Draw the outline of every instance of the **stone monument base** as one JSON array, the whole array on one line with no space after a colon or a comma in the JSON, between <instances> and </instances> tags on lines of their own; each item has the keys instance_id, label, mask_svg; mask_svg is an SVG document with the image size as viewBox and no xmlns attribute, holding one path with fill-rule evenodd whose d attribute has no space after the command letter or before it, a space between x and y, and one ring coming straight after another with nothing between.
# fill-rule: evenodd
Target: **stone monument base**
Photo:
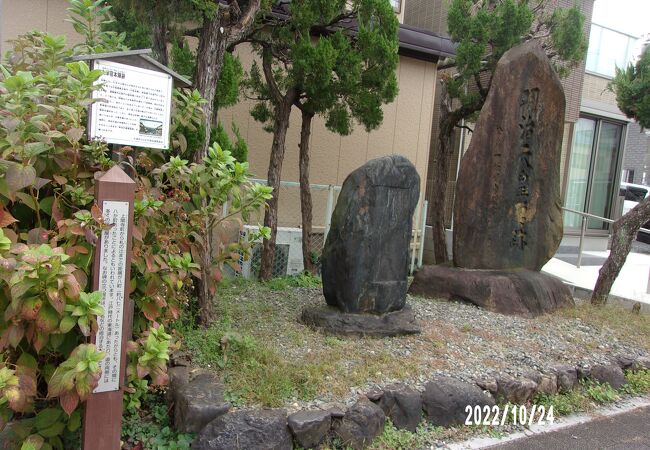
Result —
<instances>
[{"instance_id":1,"label":"stone monument base","mask_svg":"<svg viewBox=\"0 0 650 450\"><path fill-rule=\"evenodd\" d=\"M401 310L380 315L360 313L345 313L336 308L323 306L324 307L309 307L304 309L299 320L306 325L320 330L329 335L350 336L390 337L395 336L418 334L421 330L415 319L415 314L410 307L406 306Z\"/></svg>"},{"instance_id":2,"label":"stone monument base","mask_svg":"<svg viewBox=\"0 0 650 450\"><path fill-rule=\"evenodd\" d=\"M524 269L506 270L476 270L442 266L423 266L417 273L409 289L409 294L433 298L456 299L467 301L491 311L500 313L532 317L575 304L569 288L557 278L538 272Z\"/></svg>"}]
</instances>

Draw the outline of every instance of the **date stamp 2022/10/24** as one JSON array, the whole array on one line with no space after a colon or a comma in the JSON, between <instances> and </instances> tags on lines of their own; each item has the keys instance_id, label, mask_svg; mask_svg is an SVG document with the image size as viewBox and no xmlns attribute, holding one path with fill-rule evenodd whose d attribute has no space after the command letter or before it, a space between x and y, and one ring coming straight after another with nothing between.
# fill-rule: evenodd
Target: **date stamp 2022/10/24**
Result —
<instances>
[{"instance_id":1,"label":"date stamp 2022/10/24","mask_svg":"<svg viewBox=\"0 0 650 450\"><path fill-rule=\"evenodd\" d=\"M465 409L466 416L465 425L474 425L497 426L508 424L531 426L534 424L551 424L555 421L554 416L553 406L535 405L530 406L524 405L515 405L507 404L502 407L498 405L493 406L467 405Z\"/></svg>"}]
</instances>

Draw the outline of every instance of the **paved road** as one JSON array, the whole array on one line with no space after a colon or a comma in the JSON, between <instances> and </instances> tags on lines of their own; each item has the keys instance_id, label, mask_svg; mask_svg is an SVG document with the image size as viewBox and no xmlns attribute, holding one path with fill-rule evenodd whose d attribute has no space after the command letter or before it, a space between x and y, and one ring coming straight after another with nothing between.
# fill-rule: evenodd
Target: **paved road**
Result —
<instances>
[{"instance_id":1,"label":"paved road","mask_svg":"<svg viewBox=\"0 0 650 450\"><path fill-rule=\"evenodd\" d=\"M507 443L489 447L494 450L616 450L650 450L650 407L636 409L628 412L577 425L556 431L525 438Z\"/></svg>"}]
</instances>

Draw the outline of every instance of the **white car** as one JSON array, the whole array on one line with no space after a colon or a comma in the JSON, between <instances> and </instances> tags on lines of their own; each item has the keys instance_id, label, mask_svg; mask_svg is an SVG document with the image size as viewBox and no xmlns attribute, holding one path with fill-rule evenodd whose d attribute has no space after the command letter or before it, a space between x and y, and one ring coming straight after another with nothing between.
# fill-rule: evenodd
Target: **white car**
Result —
<instances>
[{"instance_id":1,"label":"white car","mask_svg":"<svg viewBox=\"0 0 650 450\"><path fill-rule=\"evenodd\" d=\"M643 185L629 183L625 182L621 182L620 191L620 195L625 197L624 202L623 210L623 214L625 214L633 208L641 201L647 197L650 191L650 187Z\"/></svg>"},{"instance_id":2,"label":"white car","mask_svg":"<svg viewBox=\"0 0 650 450\"><path fill-rule=\"evenodd\" d=\"M623 214L625 214L633 208L641 201L648 197L650 191L650 187L643 185L621 182L620 191L620 195L624 197ZM650 243L650 235L640 231L637 235L637 240L646 243ZM650 221L643 225L643 228L650 229Z\"/></svg>"}]
</instances>

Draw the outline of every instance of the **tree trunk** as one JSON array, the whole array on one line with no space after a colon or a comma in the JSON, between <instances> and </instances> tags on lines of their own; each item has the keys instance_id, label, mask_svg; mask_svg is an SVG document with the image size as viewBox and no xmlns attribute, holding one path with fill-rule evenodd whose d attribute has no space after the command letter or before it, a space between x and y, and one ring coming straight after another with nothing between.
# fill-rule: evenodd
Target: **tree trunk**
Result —
<instances>
[{"instance_id":1,"label":"tree trunk","mask_svg":"<svg viewBox=\"0 0 650 450\"><path fill-rule=\"evenodd\" d=\"M205 19L201 30L197 58L196 88L207 101L203 106L203 125L205 132L204 144L196 151L193 158L194 162L201 163L207 154L210 143L210 133L213 113L214 97L222 66L227 44L226 36L220 30L220 19L218 14L214 19ZM213 299L210 291L212 254L212 230L208 223L210 219L206 218L204 240L201 257L201 278L198 283L199 322L204 326L208 326L212 321L214 317ZM204 207L206 199L202 202Z\"/></svg>"},{"instance_id":2,"label":"tree trunk","mask_svg":"<svg viewBox=\"0 0 650 450\"><path fill-rule=\"evenodd\" d=\"M168 23L162 21L156 21L152 28L152 49L154 58L159 62L165 66L169 65L169 60L167 46Z\"/></svg>"},{"instance_id":3,"label":"tree trunk","mask_svg":"<svg viewBox=\"0 0 650 450\"><path fill-rule=\"evenodd\" d=\"M270 239L264 240L259 277L262 280L269 280L273 274L273 264L275 253L275 245L277 233L277 224L279 193L281 177L282 164L284 159L286 136L289 125L289 121L291 110L293 104L294 96L288 93L281 102L276 105L273 133L273 141L272 145L267 179L268 185L273 188L273 196L267 203L267 207L264 218L264 226L271 228L271 234Z\"/></svg>"},{"instance_id":4,"label":"tree trunk","mask_svg":"<svg viewBox=\"0 0 650 450\"><path fill-rule=\"evenodd\" d=\"M207 327L214 321L215 315L213 303L213 292L210 288L211 278L212 274L210 269L212 264L212 256L211 252L212 246L211 230L208 228L203 238L204 242L200 255L201 279L197 280L197 287L199 310L199 324L204 327Z\"/></svg>"},{"instance_id":5,"label":"tree trunk","mask_svg":"<svg viewBox=\"0 0 650 450\"><path fill-rule=\"evenodd\" d=\"M650 218L650 198L646 198L630 211L615 222L612 227L612 237L610 254L601 269L591 298L592 305L602 306L607 302L608 296L613 284L621 270L631 249L632 242L639 230Z\"/></svg>"},{"instance_id":6,"label":"tree trunk","mask_svg":"<svg viewBox=\"0 0 650 450\"><path fill-rule=\"evenodd\" d=\"M434 264L441 264L448 261L448 256L446 240L445 213L445 204L448 182L448 177L449 169L454 150L453 146L454 136L454 119L450 111L450 105L451 101L443 84L442 89L442 99L440 112L439 143L434 163L434 173L432 178L433 182L432 190L433 194L429 200L429 210L432 214L432 230L434 249Z\"/></svg>"},{"instance_id":7,"label":"tree trunk","mask_svg":"<svg viewBox=\"0 0 650 450\"><path fill-rule=\"evenodd\" d=\"M299 148L299 174L302 222L302 242L303 264L305 270L313 274L317 272L311 257L312 208L312 198L310 190L309 175L309 142L311 131L311 127L314 114L308 112L302 111L302 115L301 134Z\"/></svg>"},{"instance_id":8,"label":"tree trunk","mask_svg":"<svg viewBox=\"0 0 650 450\"><path fill-rule=\"evenodd\" d=\"M220 16L218 15L212 19L205 19L201 30L197 58L196 87L206 101L203 107L203 125L205 132L205 136L203 145L195 154L193 160L198 163L202 161L207 153L208 148L210 144L210 133L214 111L214 98L217 86L223 65L224 57L228 44L227 36L228 30L221 31Z\"/></svg>"}]
</instances>

